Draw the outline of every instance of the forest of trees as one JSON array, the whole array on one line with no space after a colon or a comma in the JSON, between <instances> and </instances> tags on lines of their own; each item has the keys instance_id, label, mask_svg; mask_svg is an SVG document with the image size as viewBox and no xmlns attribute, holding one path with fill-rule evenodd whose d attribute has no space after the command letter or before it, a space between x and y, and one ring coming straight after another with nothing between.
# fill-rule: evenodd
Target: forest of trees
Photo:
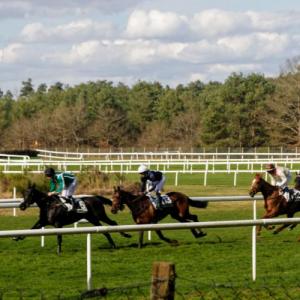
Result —
<instances>
[{"instance_id":1,"label":"forest of trees","mask_svg":"<svg viewBox=\"0 0 300 300\"><path fill-rule=\"evenodd\" d=\"M120 83L116 85L107 81L88 82L71 87L58 82L50 87L43 83L36 87L30 78L22 83L19 97L14 97L10 91L3 92L0 88L0 149L56 148L55 147L72 149L80 147L114 148L127 147L150 147L154 148L171 147L229 147L300 146L300 72L297 68L281 74L278 78L267 78L263 75L254 73L249 75L231 74L223 83L217 82L204 83L197 81L175 87L164 86L157 82L140 81L130 87Z\"/></svg>"}]
</instances>

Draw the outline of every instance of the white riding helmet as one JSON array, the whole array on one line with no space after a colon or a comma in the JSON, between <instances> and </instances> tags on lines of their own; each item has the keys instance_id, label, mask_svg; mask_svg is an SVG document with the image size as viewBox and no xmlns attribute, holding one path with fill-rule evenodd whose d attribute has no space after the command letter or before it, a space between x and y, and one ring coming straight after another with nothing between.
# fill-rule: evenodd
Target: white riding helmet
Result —
<instances>
[{"instance_id":1,"label":"white riding helmet","mask_svg":"<svg viewBox=\"0 0 300 300\"><path fill-rule=\"evenodd\" d=\"M145 165L140 165L138 169L138 173L141 174L149 170L147 166Z\"/></svg>"}]
</instances>

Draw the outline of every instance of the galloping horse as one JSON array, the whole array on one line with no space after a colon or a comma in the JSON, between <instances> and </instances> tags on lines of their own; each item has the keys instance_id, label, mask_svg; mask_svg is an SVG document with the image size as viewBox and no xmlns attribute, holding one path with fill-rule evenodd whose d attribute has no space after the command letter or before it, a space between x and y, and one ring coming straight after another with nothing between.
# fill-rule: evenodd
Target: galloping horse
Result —
<instances>
[{"instance_id":1,"label":"galloping horse","mask_svg":"<svg viewBox=\"0 0 300 300\"><path fill-rule=\"evenodd\" d=\"M287 202L284 196L280 192L279 187L270 184L262 178L261 174L256 174L253 180L249 193L252 198L256 193L261 192L263 196L264 200L264 207L266 211L262 218L271 218L276 217L283 214L286 214L288 218L292 218L297 211L300 211L300 201ZM282 230L291 224L283 224L274 231L272 232L275 234L279 233ZM260 235L261 230L262 226L258 224L257 229L257 235Z\"/></svg>"},{"instance_id":2,"label":"galloping horse","mask_svg":"<svg viewBox=\"0 0 300 300\"><path fill-rule=\"evenodd\" d=\"M19 206L21 210L26 210L31 204L36 203L40 209L39 220L33 225L32 229L38 229L47 225L51 225L58 228L74 223L81 219L85 219L95 226L101 226L100 220L110 225L119 225L115 222L107 217L104 207L104 204L108 205L112 205L111 201L101 196L87 196L79 198L83 200L87 208L87 213L78 213L74 211L67 211L67 208L62 203L57 195L48 196L47 194L40 191L35 188L35 184L28 187L24 194L24 199ZM61 235L57 235L57 253L61 254L62 237ZM103 233L109 242L112 248L117 248L109 233ZM131 236L125 233L120 234L125 237L129 237ZM25 237L17 238L15 240L23 239Z\"/></svg>"},{"instance_id":3,"label":"galloping horse","mask_svg":"<svg viewBox=\"0 0 300 300\"><path fill-rule=\"evenodd\" d=\"M172 192L165 194L171 199L172 203L170 207L163 208L163 210L156 210L146 195L135 195L118 187L114 189L114 192L112 198L112 207L111 212L115 214L119 210L124 210L124 204L126 204L131 211L134 220L136 224L142 224L157 223L168 215L180 222L198 222L198 216L189 213L189 206L205 208L207 206L207 202L194 202L187 196L178 192ZM200 229L190 229L196 239L207 235ZM177 243L177 240L171 240L165 237L160 230L155 230L160 239L170 243ZM143 244L143 231L141 231L139 238L139 248L141 248Z\"/></svg>"}]
</instances>

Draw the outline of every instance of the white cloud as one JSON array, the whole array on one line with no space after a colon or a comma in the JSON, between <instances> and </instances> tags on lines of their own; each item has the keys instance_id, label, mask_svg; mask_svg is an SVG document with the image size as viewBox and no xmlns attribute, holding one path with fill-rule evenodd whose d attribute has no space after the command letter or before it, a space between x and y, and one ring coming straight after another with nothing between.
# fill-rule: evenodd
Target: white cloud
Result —
<instances>
[{"instance_id":1,"label":"white cloud","mask_svg":"<svg viewBox=\"0 0 300 300\"><path fill-rule=\"evenodd\" d=\"M186 17L175 14L177 13L167 12L163 12L155 10L148 11L139 10L135 10L129 17L126 30L126 35L131 38L160 38L179 35L184 31L186 31Z\"/></svg>"},{"instance_id":2,"label":"white cloud","mask_svg":"<svg viewBox=\"0 0 300 300\"><path fill-rule=\"evenodd\" d=\"M130 14L116 14L103 16L104 12L117 10L117 2L125 9L138 2L137 1L103 0L89 0L85 6L83 0L65 1L17 1L0 2L0 8L11 9L16 8L16 15L27 14L23 22L17 24L22 27L15 35L0 41L0 64L8 73L11 69L20 76L24 73L24 80L29 73L31 78L53 78L54 81L67 79L71 82L99 78L116 78L128 82L136 79L157 80L167 84L186 82L190 80L223 80L232 72L258 72L268 74L276 74L284 60L299 54L300 44L299 24L300 12L284 12L228 11L217 9L202 10L191 15L156 9L143 10L141 5L134 8ZM55 16L53 20L38 17L37 7L45 9L44 13L57 12L57 15L68 10L68 19ZM3 72L0 77L2 83L7 75ZM12 70L10 78L14 77Z\"/></svg>"},{"instance_id":3,"label":"white cloud","mask_svg":"<svg viewBox=\"0 0 300 300\"><path fill-rule=\"evenodd\" d=\"M40 16L45 17L72 16L83 16L96 11L102 14L108 14L120 12L128 9L144 0L71 0L60 1L62 0L12 0L8 1L0 1L0 17L5 18L27 18Z\"/></svg>"},{"instance_id":4,"label":"white cloud","mask_svg":"<svg viewBox=\"0 0 300 300\"><path fill-rule=\"evenodd\" d=\"M24 50L24 46L22 44L18 43L13 43L2 49L0 49L0 63L11 64L12 64L16 63L20 61Z\"/></svg>"},{"instance_id":5,"label":"white cloud","mask_svg":"<svg viewBox=\"0 0 300 300\"><path fill-rule=\"evenodd\" d=\"M99 22L93 21L89 19L84 19L56 26L51 28L46 26L41 23L32 23L25 26L21 32L21 36L23 41L30 42L47 42L45 43L63 41L67 42L74 41L84 40L92 38L103 38L110 37L114 35L115 29L112 23L108 22Z\"/></svg>"},{"instance_id":6,"label":"white cloud","mask_svg":"<svg viewBox=\"0 0 300 300\"><path fill-rule=\"evenodd\" d=\"M241 31L248 30L250 18L246 14L237 12L225 11L214 9L203 11L194 15L190 22L190 27L193 32L198 36L212 37Z\"/></svg>"},{"instance_id":7,"label":"white cloud","mask_svg":"<svg viewBox=\"0 0 300 300\"><path fill-rule=\"evenodd\" d=\"M290 45L288 36L286 34L270 33L254 33L249 35L239 36L225 37L218 40L217 44L221 47L230 52L234 56L232 57L249 59L253 58L257 60L268 58L272 55L276 55L282 56L289 47Z\"/></svg>"}]
</instances>

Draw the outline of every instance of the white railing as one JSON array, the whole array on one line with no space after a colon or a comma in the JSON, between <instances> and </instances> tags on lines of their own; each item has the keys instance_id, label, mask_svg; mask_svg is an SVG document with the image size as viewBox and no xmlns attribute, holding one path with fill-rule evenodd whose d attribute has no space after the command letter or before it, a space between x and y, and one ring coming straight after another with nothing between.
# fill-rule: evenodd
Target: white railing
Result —
<instances>
[{"instance_id":1,"label":"white railing","mask_svg":"<svg viewBox=\"0 0 300 300\"><path fill-rule=\"evenodd\" d=\"M240 220L230 221L218 221L202 222L180 223L155 224L137 225L107 226L84 227L78 228L45 229L25 230L12 230L0 231L0 237L31 236L41 236L62 234L87 234L87 288L88 290L92 289L92 276L91 253L91 234L96 233L102 233L125 232L137 231L170 230L198 228L221 228L252 226L252 280L256 281L256 226L259 225L295 224L300 224L300 218L295 218L291 219L285 218L281 219Z\"/></svg>"},{"instance_id":2,"label":"white railing","mask_svg":"<svg viewBox=\"0 0 300 300\"><path fill-rule=\"evenodd\" d=\"M259 200L263 200L263 196L254 196L256 197L244 196L235 195L233 196L207 196L199 197L201 196L189 197L189 198L194 201L203 202L226 202L231 201L229 202L236 201L248 201ZM0 208L19 208L20 203L23 201L23 198L8 198L6 199L0 199ZM74 195L75 199L77 197L82 197L82 195Z\"/></svg>"},{"instance_id":3,"label":"white railing","mask_svg":"<svg viewBox=\"0 0 300 300\"><path fill-rule=\"evenodd\" d=\"M4 154L0 153L0 161L10 161L18 159L18 161L23 160L23 161L27 161L31 159L30 158L28 155L18 155L8 154Z\"/></svg>"},{"instance_id":4,"label":"white railing","mask_svg":"<svg viewBox=\"0 0 300 300\"><path fill-rule=\"evenodd\" d=\"M76 152L56 151L41 149L35 149L39 152L38 156L41 157L53 159L57 158L62 159L82 159L85 157L102 157L106 159L123 159L126 157L135 160L133 159L139 160L143 158L146 159L154 159L158 157L162 159L169 159L196 158L202 158L206 159L219 158L227 159L240 157L241 159L248 158L254 158L256 159L260 157L265 159L289 157L292 158L300 158L300 154L297 147L293 152L283 152L282 148L280 152L271 152L270 150L267 152L256 152L256 148L254 152L244 152L246 151L235 152L231 152L229 148L227 152L219 152L217 151L213 152L205 151L205 149L201 152L196 152L170 151L169 150L163 151L146 151L140 152L136 151L126 152L122 151L118 152L111 152L113 151L105 152Z\"/></svg>"}]
</instances>

